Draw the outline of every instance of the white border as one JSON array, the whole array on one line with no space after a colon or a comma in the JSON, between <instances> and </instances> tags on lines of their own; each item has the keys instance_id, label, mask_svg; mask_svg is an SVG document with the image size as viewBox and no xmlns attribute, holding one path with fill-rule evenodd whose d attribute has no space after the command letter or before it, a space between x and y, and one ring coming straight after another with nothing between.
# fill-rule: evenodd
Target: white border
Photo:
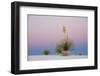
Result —
<instances>
[{"instance_id":1,"label":"white border","mask_svg":"<svg viewBox=\"0 0 100 76\"><path fill-rule=\"evenodd\" d=\"M51 68L69 67L87 66L93 66L94 64L94 11L86 10L81 10L65 9L50 8L34 7L27 7L23 6L25 7L20 7L20 70L38 69ZM60 60L52 60L48 61L50 60L46 61L27 61L27 14L31 14L46 15L53 15L68 16L84 16L88 17L88 58L86 59L76 59Z\"/></svg>"}]
</instances>

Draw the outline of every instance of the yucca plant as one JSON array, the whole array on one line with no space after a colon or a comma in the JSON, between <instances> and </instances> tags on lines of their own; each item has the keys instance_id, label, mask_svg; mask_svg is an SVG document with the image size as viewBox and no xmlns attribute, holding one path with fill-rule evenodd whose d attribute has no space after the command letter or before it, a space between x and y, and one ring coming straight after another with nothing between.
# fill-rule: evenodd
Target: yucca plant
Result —
<instances>
[{"instance_id":1,"label":"yucca plant","mask_svg":"<svg viewBox=\"0 0 100 76\"><path fill-rule=\"evenodd\" d=\"M62 49L67 51L68 50L72 48L73 47L73 43L70 41L64 41L66 42L62 43Z\"/></svg>"},{"instance_id":2,"label":"yucca plant","mask_svg":"<svg viewBox=\"0 0 100 76\"><path fill-rule=\"evenodd\" d=\"M62 30L64 34L64 39L61 43L60 41L60 44L57 45L56 50L57 53L62 53L63 55L67 55L68 52L66 51L69 51L73 46L73 45L72 41L68 39L68 31L67 31L65 26L63 26Z\"/></svg>"},{"instance_id":3,"label":"yucca plant","mask_svg":"<svg viewBox=\"0 0 100 76\"><path fill-rule=\"evenodd\" d=\"M61 54L65 56L68 55L69 52L72 47L74 46L72 42L70 41L65 40L67 41L63 42L61 42L58 46L57 44L56 50L57 54Z\"/></svg>"},{"instance_id":4,"label":"yucca plant","mask_svg":"<svg viewBox=\"0 0 100 76\"><path fill-rule=\"evenodd\" d=\"M65 42L61 42L61 43L57 45L56 50L59 50L59 52L62 50L66 50L67 51L73 47L74 46L72 42L71 41L67 41L67 39Z\"/></svg>"}]
</instances>

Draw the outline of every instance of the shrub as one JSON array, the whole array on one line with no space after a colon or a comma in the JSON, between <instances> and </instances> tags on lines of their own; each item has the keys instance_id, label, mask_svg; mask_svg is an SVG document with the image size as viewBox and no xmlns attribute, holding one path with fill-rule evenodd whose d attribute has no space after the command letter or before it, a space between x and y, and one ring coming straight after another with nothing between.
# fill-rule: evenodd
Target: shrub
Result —
<instances>
[{"instance_id":1,"label":"shrub","mask_svg":"<svg viewBox=\"0 0 100 76\"><path fill-rule=\"evenodd\" d=\"M62 49L67 51L68 50L72 48L73 47L73 43L70 41L65 41L62 45Z\"/></svg>"},{"instance_id":2,"label":"shrub","mask_svg":"<svg viewBox=\"0 0 100 76\"><path fill-rule=\"evenodd\" d=\"M50 51L49 53L49 50L45 49L47 50L44 50L43 54L45 55L49 55Z\"/></svg>"},{"instance_id":3,"label":"shrub","mask_svg":"<svg viewBox=\"0 0 100 76\"><path fill-rule=\"evenodd\" d=\"M57 52L61 53L62 49L63 50L67 51L73 47L73 43L71 41L65 40L67 41L62 41L61 43L57 45L56 50L57 48Z\"/></svg>"},{"instance_id":4,"label":"shrub","mask_svg":"<svg viewBox=\"0 0 100 76\"><path fill-rule=\"evenodd\" d=\"M60 54L61 52L61 50L58 46L56 49L57 54Z\"/></svg>"}]
</instances>

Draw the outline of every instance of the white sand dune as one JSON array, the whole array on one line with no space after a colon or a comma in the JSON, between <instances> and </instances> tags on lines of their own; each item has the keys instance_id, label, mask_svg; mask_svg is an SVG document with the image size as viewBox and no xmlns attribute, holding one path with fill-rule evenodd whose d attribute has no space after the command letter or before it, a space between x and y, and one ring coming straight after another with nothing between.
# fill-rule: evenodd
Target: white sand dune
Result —
<instances>
[{"instance_id":1,"label":"white sand dune","mask_svg":"<svg viewBox=\"0 0 100 76\"><path fill-rule=\"evenodd\" d=\"M55 60L68 59L75 59L88 58L88 56L86 55L72 55L66 56L54 55L38 55L34 56L28 56L28 60L30 61L33 60L31 61L36 60Z\"/></svg>"}]
</instances>

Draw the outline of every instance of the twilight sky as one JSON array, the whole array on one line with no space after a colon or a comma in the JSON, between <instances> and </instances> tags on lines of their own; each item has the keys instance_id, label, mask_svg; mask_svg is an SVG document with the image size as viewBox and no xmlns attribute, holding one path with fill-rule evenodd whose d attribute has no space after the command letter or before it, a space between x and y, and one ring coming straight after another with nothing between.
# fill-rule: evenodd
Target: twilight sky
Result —
<instances>
[{"instance_id":1,"label":"twilight sky","mask_svg":"<svg viewBox=\"0 0 100 76\"><path fill-rule=\"evenodd\" d=\"M87 31L88 27L87 29L88 25L88 18L86 17L75 17L71 16L73 17L69 16L54 16L38 15L29 15L27 16L28 18L28 55L42 55L40 54L44 51L43 50L47 49L51 50L51 54L53 54L57 43L59 43L64 37L63 30L62 32L62 27L65 26L68 33L68 35L69 39L73 41L75 45L73 52L73 53L75 52L87 54L87 41L88 37L87 39L88 34L87 36L88 30Z\"/></svg>"}]
</instances>

